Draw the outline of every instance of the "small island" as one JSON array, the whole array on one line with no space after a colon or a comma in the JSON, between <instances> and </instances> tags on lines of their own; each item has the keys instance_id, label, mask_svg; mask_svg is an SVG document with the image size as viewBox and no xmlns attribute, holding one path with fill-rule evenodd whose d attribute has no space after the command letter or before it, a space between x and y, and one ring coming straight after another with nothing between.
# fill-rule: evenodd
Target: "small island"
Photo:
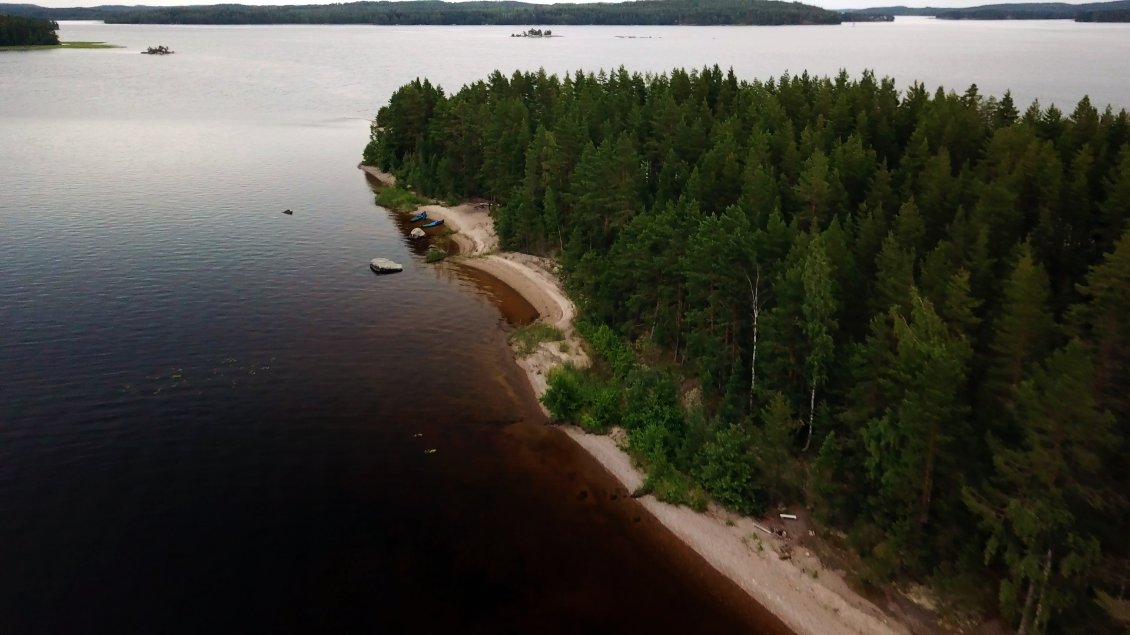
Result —
<instances>
[{"instance_id":1,"label":"small island","mask_svg":"<svg viewBox=\"0 0 1130 635\"><path fill-rule=\"evenodd\" d=\"M161 45L156 46L158 47L148 47L146 51L142 51L141 54L156 55L166 55L175 53L166 46Z\"/></svg>"},{"instance_id":2,"label":"small island","mask_svg":"<svg viewBox=\"0 0 1130 635\"><path fill-rule=\"evenodd\" d=\"M510 37L531 37L535 38L550 37L554 37L551 30L547 30L543 31L539 29L532 28L522 33L512 33Z\"/></svg>"}]
</instances>

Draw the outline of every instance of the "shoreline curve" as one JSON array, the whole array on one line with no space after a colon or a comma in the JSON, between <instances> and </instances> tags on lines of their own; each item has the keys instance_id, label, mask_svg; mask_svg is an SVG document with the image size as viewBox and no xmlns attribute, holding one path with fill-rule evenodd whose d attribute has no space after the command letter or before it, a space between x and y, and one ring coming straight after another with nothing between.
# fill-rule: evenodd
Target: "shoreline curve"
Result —
<instances>
[{"instance_id":1,"label":"shoreline curve","mask_svg":"<svg viewBox=\"0 0 1130 635\"><path fill-rule=\"evenodd\" d=\"M802 549L783 559L781 555L788 547L762 522L730 512L712 503L704 513L660 501L651 494L636 498L644 508L679 539L798 635L909 635L912 631L850 588L841 573L824 567L816 556ZM529 356L514 355L519 366L523 369L544 413L549 414L539 400L546 390L548 372L566 362L585 367L590 362L572 324L577 310L562 289L555 264L551 260L517 252L500 252L498 238L485 203L466 202L457 206L425 205L419 207L455 231L452 237L459 251L453 262L485 271L513 289L535 308L541 320L559 328L565 336L565 351L558 342L543 343ZM565 434L600 463L627 491L638 491L645 478L616 439L623 434L595 435L572 425L560 425ZM357 166L383 185L395 185L395 177L372 166Z\"/></svg>"}]
</instances>

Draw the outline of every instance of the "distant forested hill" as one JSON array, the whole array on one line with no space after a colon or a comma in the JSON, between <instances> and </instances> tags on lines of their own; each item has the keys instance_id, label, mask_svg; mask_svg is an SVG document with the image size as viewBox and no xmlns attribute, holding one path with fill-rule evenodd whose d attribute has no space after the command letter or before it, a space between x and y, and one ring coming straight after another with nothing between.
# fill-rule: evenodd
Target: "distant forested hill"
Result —
<instances>
[{"instance_id":1,"label":"distant forested hill","mask_svg":"<svg viewBox=\"0 0 1130 635\"><path fill-rule=\"evenodd\" d=\"M870 15L907 16L934 16L938 13L947 10L943 8L929 7L908 7L900 5L898 6L876 7L862 9L848 10L844 13Z\"/></svg>"},{"instance_id":2,"label":"distant forested hill","mask_svg":"<svg viewBox=\"0 0 1130 635\"><path fill-rule=\"evenodd\" d=\"M1125 9L1098 11L1086 11L1082 12L1076 16L1076 21L1083 22L1130 22L1130 7Z\"/></svg>"},{"instance_id":3,"label":"distant forested hill","mask_svg":"<svg viewBox=\"0 0 1130 635\"><path fill-rule=\"evenodd\" d=\"M56 22L50 20L0 14L0 46L59 45L59 40L55 32L59 28Z\"/></svg>"},{"instance_id":4,"label":"distant forested hill","mask_svg":"<svg viewBox=\"0 0 1130 635\"><path fill-rule=\"evenodd\" d=\"M1082 4L1070 4L1058 2L985 5L960 9L936 7L926 7L918 8L901 6L877 7L845 12L848 16L852 14L902 16L935 16L940 19L997 20L1071 19L1076 21L1099 22L1123 22L1130 21L1130 0L1117 0L1110 2L1102 2Z\"/></svg>"},{"instance_id":5,"label":"distant forested hill","mask_svg":"<svg viewBox=\"0 0 1130 635\"><path fill-rule=\"evenodd\" d=\"M1130 9L1130 0L1119 0L1114 2L1091 3L1083 5L1060 3L1035 3L987 5L965 9L948 10L938 13L937 17L943 19L968 19L981 20L1020 19L1078 19L1082 13L1097 14L1113 11Z\"/></svg>"},{"instance_id":6,"label":"distant forested hill","mask_svg":"<svg viewBox=\"0 0 1130 635\"><path fill-rule=\"evenodd\" d=\"M54 9L29 5L0 5L0 12L56 19L100 19L112 23L210 24L355 24L400 25L452 24L467 25L745 25L840 24L840 14L806 4L768 0L641 0L633 2L589 4L534 4L519 2L444 2L435 0L397 2L357 2L342 4L286 6L253 6L234 4L170 7L109 7Z\"/></svg>"}]
</instances>

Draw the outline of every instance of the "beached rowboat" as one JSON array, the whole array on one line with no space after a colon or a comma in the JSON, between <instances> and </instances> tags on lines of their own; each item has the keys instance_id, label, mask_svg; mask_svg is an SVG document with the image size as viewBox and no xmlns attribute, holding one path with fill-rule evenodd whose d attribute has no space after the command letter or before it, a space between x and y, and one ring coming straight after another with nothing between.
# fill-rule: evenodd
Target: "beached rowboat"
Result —
<instances>
[{"instance_id":1,"label":"beached rowboat","mask_svg":"<svg viewBox=\"0 0 1130 635\"><path fill-rule=\"evenodd\" d=\"M444 222L443 219L436 219L423 224L419 227L428 228L437 227L443 225Z\"/></svg>"},{"instance_id":2,"label":"beached rowboat","mask_svg":"<svg viewBox=\"0 0 1130 635\"><path fill-rule=\"evenodd\" d=\"M410 222L416 222L427 219L427 211L422 211L410 217Z\"/></svg>"}]
</instances>

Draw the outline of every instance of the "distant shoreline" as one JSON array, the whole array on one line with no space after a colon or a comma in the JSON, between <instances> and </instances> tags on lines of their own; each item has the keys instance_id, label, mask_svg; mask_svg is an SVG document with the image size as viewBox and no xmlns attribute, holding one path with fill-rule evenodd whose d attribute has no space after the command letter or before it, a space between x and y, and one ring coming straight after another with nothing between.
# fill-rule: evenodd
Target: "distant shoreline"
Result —
<instances>
[{"instance_id":1,"label":"distant shoreline","mask_svg":"<svg viewBox=\"0 0 1130 635\"><path fill-rule=\"evenodd\" d=\"M0 13L56 20L81 19L101 19L108 23L137 24L210 24L214 25L295 24L363 24L398 26L421 25L499 25L512 27L606 25L785 25L840 24L841 13L812 5L778 0L759 0L719 5L703 4L693 0L647 0L643 2L628 1L588 4L511 2L494 4L452 2L402 3L353 2L330 5L246 5L132 6L110 5L95 7L52 8L25 4L0 4Z\"/></svg>"},{"instance_id":2,"label":"distant shoreline","mask_svg":"<svg viewBox=\"0 0 1130 635\"><path fill-rule=\"evenodd\" d=\"M765 531L780 522L758 521L726 511L712 504L705 513L659 501L652 495L638 497L640 504L681 541L799 635L908 635L910 630L894 622L876 606L851 590L838 573L826 568L811 553L794 553L789 561L778 557L779 540ZM537 310L541 320L559 327L566 336L568 354L552 344L541 344L533 354L524 357L515 352L515 360L524 371L538 400L545 394L548 371L564 363L588 365L588 359L572 325L576 309L562 289L551 260L514 252L500 252L491 217L484 206L465 202L457 206L424 205L419 208L456 231L452 237L459 250L457 263L487 272L522 296ZM629 492L638 491L645 477L617 441L618 434L594 435L573 426L560 426L567 436L604 466ZM395 177L372 166L357 166L383 185L396 185Z\"/></svg>"}]
</instances>

